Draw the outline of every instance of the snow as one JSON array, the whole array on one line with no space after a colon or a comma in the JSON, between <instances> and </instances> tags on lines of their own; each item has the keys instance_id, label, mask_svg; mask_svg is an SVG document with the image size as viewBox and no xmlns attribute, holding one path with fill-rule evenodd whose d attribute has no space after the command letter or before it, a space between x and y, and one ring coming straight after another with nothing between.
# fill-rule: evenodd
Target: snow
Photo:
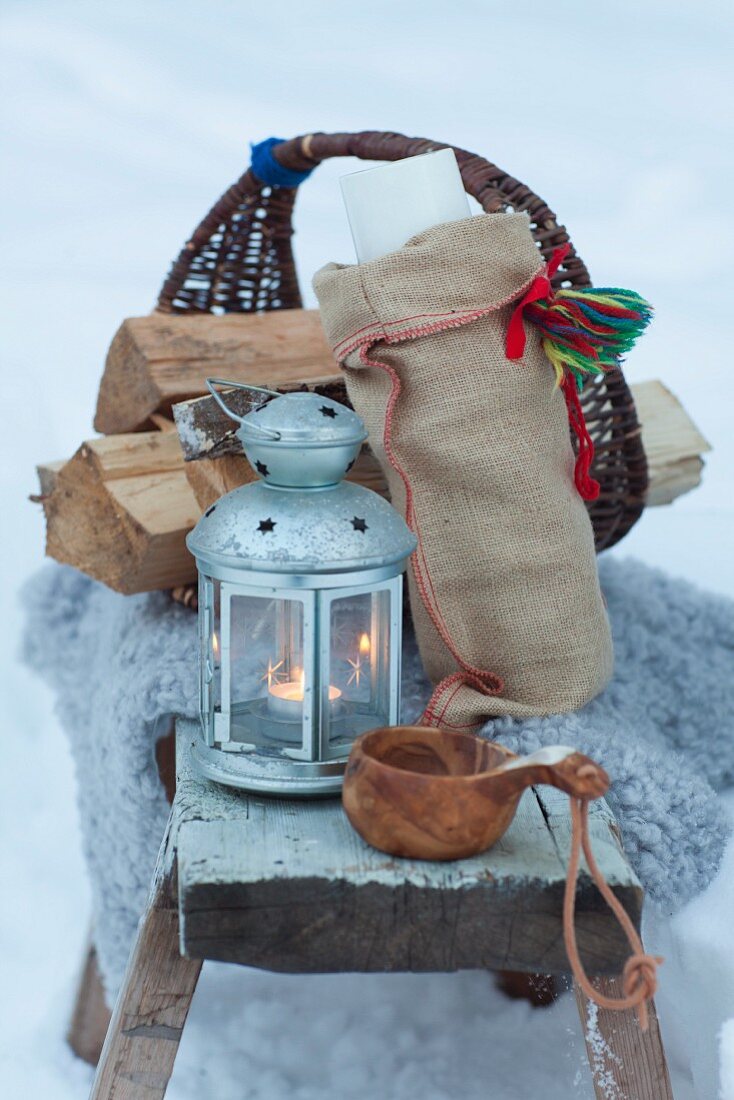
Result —
<instances>
[{"instance_id":1,"label":"snow","mask_svg":"<svg viewBox=\"0 0 734 1100\"><path fill-rule=\"evenodd\" d=\"M167 265L192 227L245 164L249 140L321 129L384 128L448 139L487 154L552 200L599 283L635 286L657 305L657 319L628 364L632 381L659 376L679 395L714 447L701 489L671 506L649 512L620 550L734 596L732 466L729 262L734 243L725 210L731 166L731 10L716 2L579 5L568 0L503 8L473 0L450 7L431 0L340 5L282 0L278 6L98 0L6 0L0 13L0 74L4 141L3 430L0 501L11 521L3 526L2 660L4 768L0 777L1 892L0 1095L63 1100L84 1095L91 1072L69 1054L62 1038L87 927L88 898L69 757L46 691L15 661L20 619L14 589L43 559L41 510L27 503L36 462L69 454L89 432L105 349L121 318L150 310ZM206 965L168 1095L172 1098L365 1097L376 1093L400 1100L544 1095L549 1100L592 1096L581 1034L571 997L539 1012L500 997L487 975L287 977ZM734 844L714 885L672 921L651 921L647 946L667 954L658 1003L678 1100L734 1098ZM319 170L299 198L297 251L303 281L326 260L351 260L351 246L335 180L351 165L331 164Z\"/></svg>"},{"instance_id":2,"label":"snow","mask_svg":"<svg viewBox=\"0 0 734 1100\"><path fill-rule=\"evenodd\" d=\"M723 1025L720 1034L720 1049L721 1053L720 1070L720 1100L734 1100L734 1017Z\"/></svg>"}]
</instances>

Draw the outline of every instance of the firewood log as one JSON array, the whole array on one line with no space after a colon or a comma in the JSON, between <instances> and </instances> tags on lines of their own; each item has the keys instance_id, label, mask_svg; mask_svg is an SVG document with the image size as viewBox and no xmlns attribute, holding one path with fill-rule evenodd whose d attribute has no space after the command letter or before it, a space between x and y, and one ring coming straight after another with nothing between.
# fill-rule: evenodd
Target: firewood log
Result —
<instances>
[{"instance_id":1,"label":"firewood log","mask_svg":"<svg viewBox=\"0 0 734 1100\"><path fill-rule=\"evenodd\" d=\"M332 376L337 368L322 330L318 312L293 309L254 314L200 315L173 315L158 313L124 321L111 342L100 387L94 426L97 431L106 434L136 431L150 426L152 413L169 411L173 403L205 393L205 376L218 376L268 387Z\"/></svg>"},{"instance_id":2,"label":"firewood log","mask_svg":"<svg viewBox=\"0 0 734 1100\"><path fill-rule=\"evenodd\" d=\"M230 491L255 479L256 475L243 455L239 454L226 454L217 459L205 458L199 461L184 464L185 474L188 479L199 507L203 512L220 497Z\"/></svg>"},{"instance_id":3,"label":"firewood log","mask_svg":"<svg viewBox=\"0 0 734 1100\"><path fill-rule=\"evenodd\" d=\"M186 422L191 430L183 444L191 460L185 462L179 437L165 420L158 420L162 431L132 433L96 439L83 444L70 461L47 463L38 468L41 492L33 498L43 504L47 522L47 552L52 557L72 565L121 592L129 593L180 586L195 580L195 564L185 548L185 537L204 509L225 492L251 480L254 475L230 430L231 422L223 413L218 421L214 400L190 403ZM699 484L703 462L701 455L710 447L674 396L658 381L633 386L650 466L649 504L665 504ZM385 494L387 488L375 458L365 446L349 478ZM234 390L231 403L248 399ZM220 447L222 432L229 433L225 450ZM180 409L175 410L180 431ZM341 386L335 378L327 385Z\"/></svg>"},{"instance_id":4,"label":"firewood log","mask_svg":"<svg viewBox=\"0 0 734 1100\"><path fill-rule=\"evenodd\" d=\"M700 484L704 462L702 455L712 449L675 395L656 379L631 386L642 430L642 438L648 462L649 482L647 506L666 505Z\"/></svg>"},{"instance_id":5,"label":"firewood log","mask_svg":"<svg viewBox=\"0 0 734 1100\"><path fill-rule=\"evenodd\" d=\"M710 446L677 399L660 381L652 380L631 386L642 427L643 440L648 460L650 481L647 504L651 506L666 504L699 485L704 462L701 455L710 450ZM227 485L234 488L238 470L245 479L246 465L238 464L235 458L243 452L236 434L236 425L222 410L213 397L207 395L173 406L173 413L186 462L186 470L199 499L206 506L215 499L218 482L213 471L221 460L217 456L226 456L229 463ZM378 464L366 446L353 471L353 479L387 496L387 489ZM335 377L307 388L345 402L346 394L342 378ZM244 391L231 390L226 402L242 416L258 402ZM209 470L194 473L197 467L205 465ZM284 391L296 387L281 387Z\"/></svg>"},{"instance_id":6,"label":"firewood log","mask_svg":"<svg viewBox=\"0 0 734 1100\"><path fill-rule=\"evenodd\" d=\"M184 463L185 472L200 508L204 511L221 496L233 489L254 480L256 475L243 455L239 454L225 454L218 458L205 458ZM345 480L362 485L389 499L387 484L378 462L368 447L363 447L355 464Z\"/></svg>"},{"instance_id":7,"label":"firewood log","mask_svg":"<svg viewBox=\"0 0 734 1100\"><path fill-rule=\"evenodd\" d=\"M47 522L47 555L73 566L118 591L129 594L188 583L196 578L195 562L185 547L185 536L202 514L187 478L176 432L144 432L97 439L84 443L68 462L40 467L41 498Z\"/></svg>"}]
</instances>

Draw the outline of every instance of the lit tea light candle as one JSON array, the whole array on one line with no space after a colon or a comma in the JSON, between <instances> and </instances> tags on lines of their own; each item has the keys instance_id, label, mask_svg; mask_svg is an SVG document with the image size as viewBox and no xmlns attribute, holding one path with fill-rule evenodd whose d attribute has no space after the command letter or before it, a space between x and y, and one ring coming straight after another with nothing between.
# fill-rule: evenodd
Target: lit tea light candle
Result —
<instances>
[{"instance_id":1,"label":"lit tea light candle","mask_svg":"<svg viewBox=\"0 0 734 1100\"><path fill-rule=\"evenodd\" d=\"M296 671L294 680L278 683L270 683L268 689L267 704L269 713L282 720L301 722L303 710L303 703L305 691L305 676L303 672ZM334 703L341 698L342 692L335 685L329 685L329 702Z\"/></svg>"}]
</instances>

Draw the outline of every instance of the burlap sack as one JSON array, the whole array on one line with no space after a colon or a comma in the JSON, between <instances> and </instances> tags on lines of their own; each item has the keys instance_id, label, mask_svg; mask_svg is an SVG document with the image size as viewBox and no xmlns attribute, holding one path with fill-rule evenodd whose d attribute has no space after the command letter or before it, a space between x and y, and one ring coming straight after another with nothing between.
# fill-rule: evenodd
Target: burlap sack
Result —
<instances>
[{"instance_id":1,"label":"burlap sack","mask_svg":"<svg viewBox=\"0 0 734 1100\"><path fill-rule=\"evenodd\" d=\"M490 214L436 227L414 237L401 250L360 266L326 265L313 278L324 327L337 359L345 369L350 399L366 423L371 444L385 471L393 500L420 540L409 571L411 603L422 659L436 688L423 722L466 730L495 715L529 716L576 710L601 690L611 676L613 659L610 632L598 581L591 523L573 480L573 457L565 402L533 326L528 324L524 357L512 362L505 355L505 336L512 309L544 267L524 214Z\"/></svg>"}]
</instances>

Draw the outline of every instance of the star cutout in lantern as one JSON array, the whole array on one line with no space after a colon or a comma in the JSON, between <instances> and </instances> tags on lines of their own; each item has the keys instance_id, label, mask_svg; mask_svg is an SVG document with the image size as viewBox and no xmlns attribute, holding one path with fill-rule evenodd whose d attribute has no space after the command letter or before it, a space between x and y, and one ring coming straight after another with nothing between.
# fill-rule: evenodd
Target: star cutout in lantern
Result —
<instances>
[{"instance_id":1,"label":"star cutout in lantern","mask_svg":"<svg viewBox=\"0 0 734 1100\"><path fill-rule=\"evenodd\" d=\"M259 474L264 477L269 476L269 470L266 464L258 460L256 463L256 469Z\"/></svg>"},{"instance_id":2,"label":"star cutout in lantern","mask_svg":"<svg viewBox=\"0 0 734 1100\"><path fill-rule=\"evenodd\" d=\"M332 418L332 419L336 417L337 413L332 407L324 405L325 406L320 407L319 412L325 417Z\"/></svg>"},{"instance_id":3,"label":"star cutout in lantern","mask_svg":"<svg viewBox=\"0 0 734 1100\"><path fill-rule=\"evenodd\" d=\"M261 533L270 533L274 531L276 524L271 518L267 518L269 519L261 520L257 530Z\"/></svg>"},{"instance_id":4,"label":"star cutout in lantern","mask_svg":"<svg viewBox=\"0 0 734 1100\"><path fill-rule=\"evenodd\" d=\"M358 531L363 533L367 531L368 527L364 519L355 516L351 521L353 527L355 531Z\"/></svg>"},{"instance_id":5,"label":"star cutout in lantern","mask_svg":"<svg viewBox=\"0 0 734 1100\"><path fill-rule=\"evenodd\" d=\"M356 659L347 658L347 662L351 667L352 671L347 682L347 686L351 686L353 682L357 688L360 686L360 682L362 670L362 661L360 656L358 655Z\"/></svg>"}]
</instances>

